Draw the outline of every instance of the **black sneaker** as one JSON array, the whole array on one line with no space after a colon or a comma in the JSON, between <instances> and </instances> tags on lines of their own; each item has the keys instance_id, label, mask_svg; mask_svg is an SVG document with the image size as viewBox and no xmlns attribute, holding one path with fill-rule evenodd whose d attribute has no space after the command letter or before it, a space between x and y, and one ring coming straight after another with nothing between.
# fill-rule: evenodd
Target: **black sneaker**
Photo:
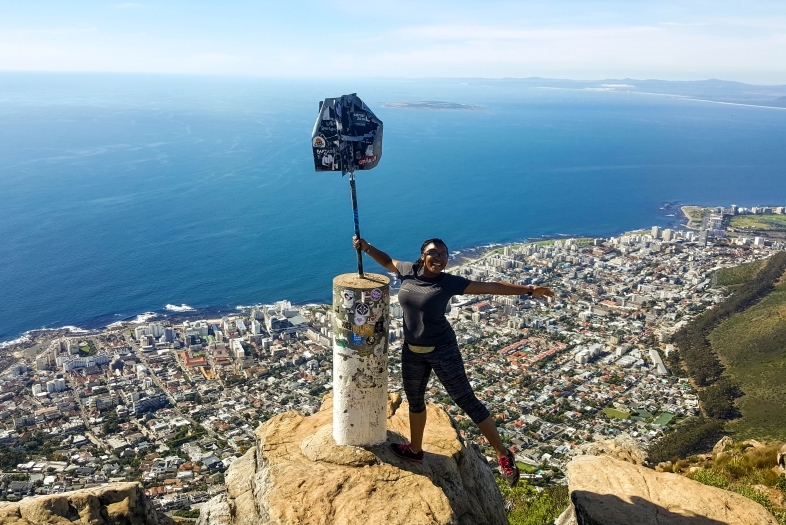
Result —
<instances>
[{"instance_id":1,"label":"black sneaker","mask_svg":"<svg viewBox=\"0 0 786 525\"><path fill-rule=\"evenodd\" d=\"M394 454L400 458L413 462L418 463L423 463L424 459L424 454L422 450L420 452L416 453L412 450L410 445L406 444L398 444L394 443L390 445L390 448Z\"/></svg>"},{"instance_id":2,"label":"black sneaker","mask_svg":"<svg viewBox=\"0 0 786 525\"><path fill-rule=\"evenodd\" d=\"M506 479L510 487L514 486L518 483L520 476L520 472L518 466L516 465L515 458L512 452L509 449L506 456L498 460L501 473Z\"/></svg>"}]
</instances>

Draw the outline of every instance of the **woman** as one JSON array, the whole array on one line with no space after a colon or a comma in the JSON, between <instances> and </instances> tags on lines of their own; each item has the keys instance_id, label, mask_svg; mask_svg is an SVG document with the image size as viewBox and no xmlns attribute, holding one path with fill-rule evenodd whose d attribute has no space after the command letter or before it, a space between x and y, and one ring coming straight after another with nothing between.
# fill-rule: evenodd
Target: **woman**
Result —
<instances>
[{"instance_id":1,"label":"woman","mask_svg":"<svg viewBox=\"0 0 786 525\"><path fill-rule=\"evenodd\" d=\"M488 409L477 399L468 381L454 331L445 316L446 307L452 296L466 294L525 295L536 297L553 297L553 292L547 287L529 285L525 286L502 282L478 282L444 272L448 262L448 248L442 240L434 238L423 242L420 258L414 264L395 260L363 239L353 238L354 248L363 250L384 268L396 273L402 283L398 296L403 312L404 343L401 358L404 390L408 401L411 439L409 445L393 444L389 447L398 457L418 463L423 463L422 441L426 420L425 392L432 369L454 402L473 420L496 452L501 470L511 487L518 482L519 472L512 453L504 446Z\"/></svg>"}]
</instances>

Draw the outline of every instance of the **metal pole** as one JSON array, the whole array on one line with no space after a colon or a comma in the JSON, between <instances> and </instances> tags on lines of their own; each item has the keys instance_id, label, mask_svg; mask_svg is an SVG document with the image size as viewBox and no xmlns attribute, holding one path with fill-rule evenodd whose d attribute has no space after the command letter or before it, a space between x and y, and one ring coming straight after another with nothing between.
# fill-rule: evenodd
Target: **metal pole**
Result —
<instances>
[{"instance_id":1,"label":"metal pole","mask_svg":"<svg viewBox=\"0 0 786 525\"><path fill-rule=\"evenodd\" d=\"M354 171L350 171L349 178L354 219L355 234L358 239L360 238L359 220L355 179ZM364 276L361 250L359 246L357 249L357 261L359 277L363 278Z\"/></svg>"}]
</instances>

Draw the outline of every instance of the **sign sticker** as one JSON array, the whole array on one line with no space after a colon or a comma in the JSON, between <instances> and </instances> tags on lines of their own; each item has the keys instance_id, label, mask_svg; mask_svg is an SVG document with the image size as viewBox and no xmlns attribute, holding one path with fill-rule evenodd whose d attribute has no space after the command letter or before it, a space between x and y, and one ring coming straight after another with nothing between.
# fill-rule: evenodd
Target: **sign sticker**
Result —
<instances>
[{"instance_id":1,"label":"sign sticker","mask_svg":"<svg viewBox=\"0 0 786 525\"><path fill-rule=\"evenodd\" d=\"M365 337L372 336L374 332L374 326L367 324L366 325L354 326L352 329L353 334L361 335Z\"/></svg>"},{"instance_id":2,"label":"sign sticker","mask_svg":"<svg viewBox=\"0 0 786 525\"><path fill-rule=\"evenodd\" d=\"M370 296L372 300L373 301L379 301L382 297L382 293L380 289L374 289L370 291Z\"/></svg>"},{"instance_id":3,"label":"sign sticker","mask_svg":"<svg viewBox=\"0 0 786 525\"><path fill-rule=\"evenodd\" d=\"M361 315L355 315L354 318L355 325L360 326L366 324L366 317Z\"/></svg>"},{"instance_id":4,"label":"sign sticker","mask_svg":"<svg viewBox=\"0 0 786 525\"><path fill-rule=\"evenodd\" d=\"M321 136L314 137L313 142L313 147L318 148L324 148L326 145L326 141L324 137L320 135Z\"/></svg>"},{"instance_id":5,"label":"sign sticker","mask_svg":"<svg viewBox=\"0 0 786 525\"><path fill-rule=\"evenodd\" d=\"M363 344L364 340L363 336L353 333L352 332L351 337L352 343L357 345L362 344Z\"/></svg>"},{"instance_id":6,"label":"sign sticker","mask_svg":"<svg viewBox=\"0 0 786 525\"><path fill-rule=\"evenodd\" d=\"M351 308L354 303L354 291L350 290L344 290L341 295L342 301L342 306L345 308Z\"/></svg>"},{"instance_id":7,"label":"sign sticker","mask_svg":"<svg viewBox=\"0 0 786 525\"><path fill-rule=\"evenodd\" d=\"M365 317L369 315L370 311L370 309L368 305L364 303L359 303L355 305L355 312L357 315Z\"/></svg>"}]
</instances>

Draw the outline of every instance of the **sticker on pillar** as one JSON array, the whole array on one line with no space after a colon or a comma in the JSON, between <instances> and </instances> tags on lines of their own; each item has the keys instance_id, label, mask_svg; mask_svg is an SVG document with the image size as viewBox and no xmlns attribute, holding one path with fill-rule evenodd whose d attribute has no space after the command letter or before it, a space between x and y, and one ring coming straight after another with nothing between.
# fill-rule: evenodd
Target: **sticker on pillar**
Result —
<instances>
[{"instance_id":1,"label":"sticker on pillar","mask_svg":"<svg viewBox=\"0 0 786 525\"><path fill-rule=\"evenodd\" d=\"M352 330L352 326L349 322L345 321L344 321L342 322L341 323L341 328L344 330L348 331Z\"/></svg>"},{"instance_id":2,"label":"sticker on pillar","mask_svg":"<svg viewBox=\"0 0 786 525\"><path fill-rule=\"evenodd\" d=\"M379 289L372 289L370 293L371 300L375 302L380 300L382 297L382 291Z\"/></svg>"},{"instance_id":3,"label":"sticker on pillar","mask_svg":"<svg viewBox=\"0 0 786 525\"><path fill-rule=\"evenodd\" d=\"M355 311L356 315L362 316L365 317L369 315L370 311L370 309L368 305L364 303L359 303L355 305Z\"/></svg>"},{"instance_id":4,"label":"sticker on pillar","mask_svg":"<svg viewBox=\"0 0 786 525\"><path fill-rule=\"evenodd\" d=\"M352 333L351 336L351 340L353 344L358 345L363 344L364 340L363 336L358 334Z\"/></svg>"},{"instance_id":5,"label":"sticker on pillar","mask_svg":"<svg viewBox=\"0 0 786 525\"><path fill-rule=\"evenodd\" d=\"M360 336L368 337L373 335L373 326L368 324L364 325L353 326L352 330L353 334L362 335Z\"/></svg>"},{"instance_id":6,"label":"sticker on pillar","mask_svg":"<svg viewBox=\"0 0 786 525\"><path fill-rule=\"evenodd\" d=\"M348 341L344 339L337 338L335 341L336 341L336 345L343 348L347 348L348 346Z\"/></svg>"},{"instance_id":7,"label":"sticker on pillar","mask_svg":"<svg viewBox=\"0 0 786 525\"><path fill-rule=\"evenodd\" d=\"M372 346L376 343L376 339L374 336L370 336L366 338L365 343L370 346Z\"/></svg>"},{"instance_id":8,"label":"sticker on pillar","mask_svg":"<svg viewBox=\"0 0 786 525\"><path fill-rule=\"evenodd\" d=\"M375 323L374 330L375 333L383 333L385 329L384 326L384 322L385 321L381 320Z\"/></svg>"},{"instance_id":9,"label":"sticker on pillar","mask_svg":"<svg viewBox=\"0 0 786 525\"><path fill-rule=\"evenodd\" d=\"M342 299L342 306L345 308L351 308L354 303L354 291L350 290L344 290L341 295Z\"/></svg>"},{"instance_id":10,"label":"sticker on pillar","mask_svg":"<svg viewBox=\"0 0 786 525\"><path fill-rule=\"evenodd\" d=\"M360 326L366 324L366 317L362 315L355 315L354 317L354 321L355 325Z\"/></svg>"}]
</instances>

